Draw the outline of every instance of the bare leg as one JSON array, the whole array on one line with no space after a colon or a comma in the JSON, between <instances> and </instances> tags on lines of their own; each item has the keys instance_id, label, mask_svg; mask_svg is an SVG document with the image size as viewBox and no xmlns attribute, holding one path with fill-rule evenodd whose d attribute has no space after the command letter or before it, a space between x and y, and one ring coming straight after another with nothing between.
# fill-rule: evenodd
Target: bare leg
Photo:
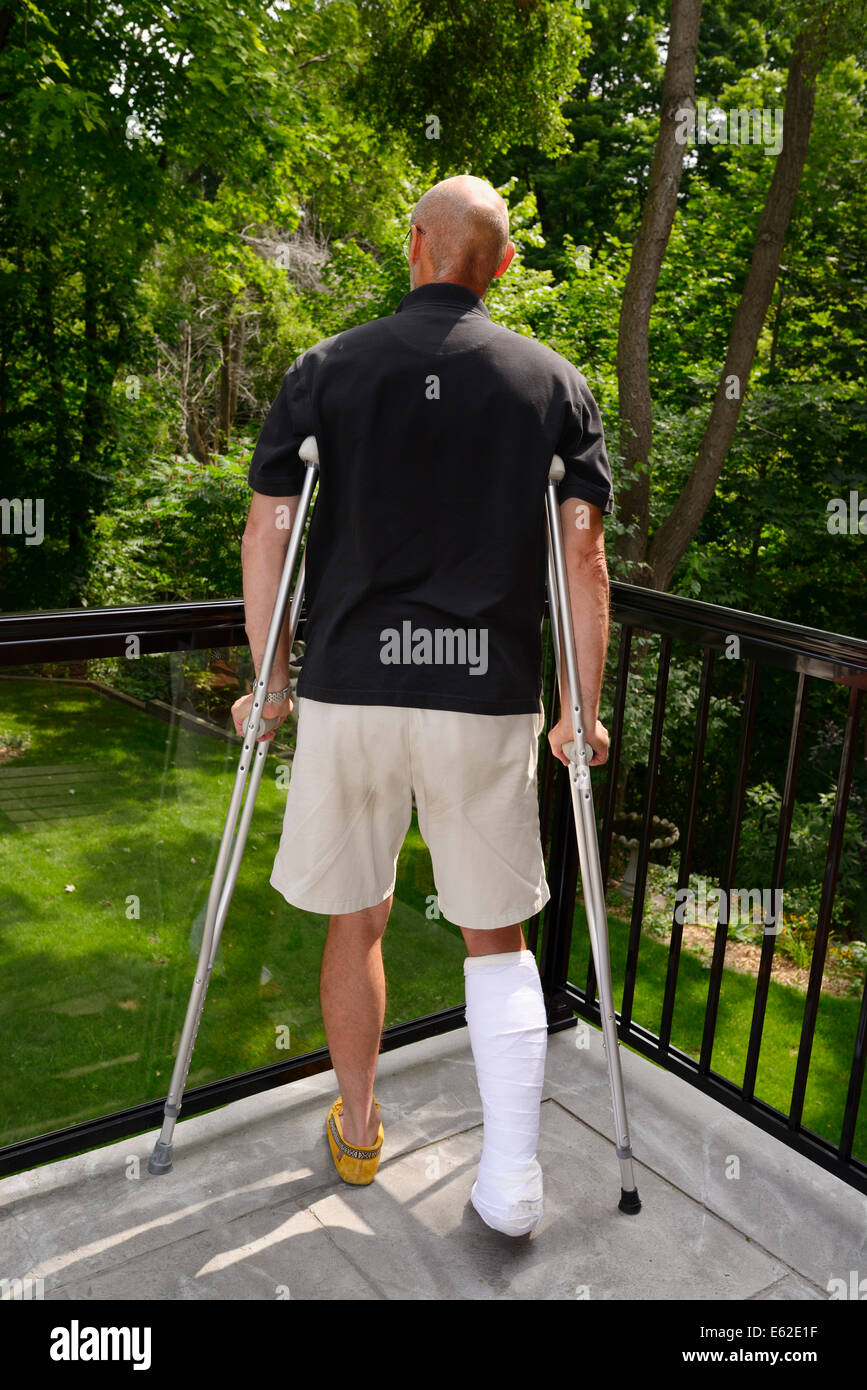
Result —
<instances>
[{"instance_id":1,"label":"bare leg","mask_svg":"<svg viewBox=\"0 0 867 1390\"><path fill-rule=\"evenodd\" d=\"M347 1142L363 1148L371 1147L375 1142L381 1120L373 1102L373 1089L384 1017L386 992L381 943L393 901L393 894L376 906L353 913L332 915L322 959L320 982L321 1006L329 1049L343 1100L342 1131Z\"/></svg>"},{"instance_id":2,"label":"bare leg","mask_svg":"<svg viewBox=\"0 0 867 1390\"><path fill-rule=\"evenodd\" d=\"M526 949L522 929L522 924L518 923L504 928L492 930L461 929L468 955L476 956L521 950Z\"/></svg>"}]
</instances>

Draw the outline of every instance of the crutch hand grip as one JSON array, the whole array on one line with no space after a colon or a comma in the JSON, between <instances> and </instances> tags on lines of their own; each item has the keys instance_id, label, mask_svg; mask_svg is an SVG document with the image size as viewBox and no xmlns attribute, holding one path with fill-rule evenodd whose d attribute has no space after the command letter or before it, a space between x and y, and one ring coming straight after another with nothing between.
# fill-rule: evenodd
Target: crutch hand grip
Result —
<instances>
[{"instance_id":1,"label":"crutch hand grip","mask_svg":"<svg viewBox=\"0 0 867 1390\"><path fill-rule=\"evenodd\" d=\"M577 749L573 740L562 744L562 750L570 761L577 761ZM588 763L595 755L594 751L589 744L585 742L585 746L588 756Z\"/></svg>"},{"instance_id":2,"label":"crutch hand grip","mask_svg":"<svg viewBox=\"0 0 867 1390\"><path fill-rule=\"evenodd\" d=\"M553 454L548 476L550 481L559 482L565 477L565 466L562 458L557 454Z\"/></svg>"},{"instance_id":3,"label":"crutch hand grip","mask_svg":"<svg viewBox=\"0 0 867 1390\"><path fill-rule=\"evenodd\" d=\"M282 717L272 718L261 716L259 722L259 733L267 733L278 727L282 721ZM242 733L246 735L251 716L249 715L242 721Z\"/></svg>"}]
</instances>

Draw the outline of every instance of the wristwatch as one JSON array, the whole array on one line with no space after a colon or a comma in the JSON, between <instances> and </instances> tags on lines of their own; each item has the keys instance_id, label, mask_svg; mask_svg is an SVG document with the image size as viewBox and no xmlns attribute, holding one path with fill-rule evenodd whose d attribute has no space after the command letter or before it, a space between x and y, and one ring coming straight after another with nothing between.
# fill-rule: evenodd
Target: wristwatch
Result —
<instances>
[{"instance_id":1,"label":"wristwatch","mask_svg":"<svg viewBox=\"0 0 867 1390\"><path fill-rule=\"evenodd\" d=\"M284 701L291 696L291 686L287 684L282 690L276 691L268 692L265 697L264 703L279 703ZM251 692L255 694L257 682L254 682L251 686Z\"/></svg>"}]
</instances>

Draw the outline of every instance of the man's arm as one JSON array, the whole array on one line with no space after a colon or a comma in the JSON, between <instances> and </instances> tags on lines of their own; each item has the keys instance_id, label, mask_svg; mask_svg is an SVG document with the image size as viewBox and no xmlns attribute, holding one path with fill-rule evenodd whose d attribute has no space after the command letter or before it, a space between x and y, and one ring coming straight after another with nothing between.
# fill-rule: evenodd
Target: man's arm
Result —
<instances>
[{"instance_id":1,"label":"man's arm","mask_svg":"<svg viewBox=\"0 0 867 1390\"><path fill-rule=\"evenodd\" d=\"M258 678L286 555L300 497L272 497L254 492L241 545L245 624L255 671ZM281 631L269 682L269 690L279 690L288 685L290 652L288 620ZM263 712L267 718L285 718L292 710L292 701L287 698L284 702L268 704ZM238 733L252 703L252 695L245 695L232 708ZM273 731L263 738L273 739Z\"/></svg>"},{"instance_id":2,"label":"man's arm","mask_svg":"<svg viewBox=\"0 0 867 1390\"><path fill-rule=\"evenodd\" d=\"M580 687L579 696L585 739L595 752L590 765L602 765L608 758L608 732L599 722L599 707L609 633L610 590L604 544L603 514L600 508L575 498L567 498L560 506L561 527ZM572 739L573 733L569 705L568 680L564 661L561 670L561 715L559 723L549 731L549 741L556 756L568 766L568 759L562 752L562 745Z\"/></svg>"}]
</instances>

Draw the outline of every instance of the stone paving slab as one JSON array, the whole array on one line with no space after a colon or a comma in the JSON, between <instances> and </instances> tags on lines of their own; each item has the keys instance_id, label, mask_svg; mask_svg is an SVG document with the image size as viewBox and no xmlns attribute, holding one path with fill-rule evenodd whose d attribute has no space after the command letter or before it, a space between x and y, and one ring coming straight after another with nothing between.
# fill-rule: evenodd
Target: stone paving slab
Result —
<instances>
[{"instance_id":1,"label":"stone paving slab","mask_svg":"<svg viewBox=\"0 0 867 1390\"><path fill-rule=\"evenodd\" d=\"M683 1080L628 1049L620 1048L633 1153L700 1205L767 1250L823 1292L832 1278L846 1278L853 1268L867 1275L867 1196ZM571 1036L572 1046L549 1047L545 1092L590 1126L613 1139L614 1126L601 1033L586 1028L587 1050L574 1047L577 1030L557 1035L563 1042Z\"/></svg>"},{"instance_id":2,"label":"stone paving slab","mask_svg":"<svg viewBox=\"0 0 867 1390\"><path fill-rule=\"evenodd\" d=\"M702 1093L627 1049L621 1051L641 1213L632 1218L617 1210L620 1183L604 1054L599 1033L590 1028L587 1048L576 1048L577 1029L550 1036L540 1143L545 1183L545 1217L533 1237L514 1240L487 1229L468 1201L482 1142L482 1116L468 1036L464 1029L380 1056L376 1089L383 1113L385 1152L375 1184L360 1190L341 1183L332 1167L323 1126L337 1083L330 1071L178 1123L173 1172L156 1178L145 1171L156 1131L0 1181L0 1277L43 1277L46 1299L243 1299L649 1299L756 1300L826 1299L828 1278L864 1267L867 1198ZM739 1159L740 1178L725 1177L733 1156Z\"/></svg>"},{"instance_id":3,"label":"stone paving slab","mask_svg":"<svg viewBox=\"0 0 867 1390\"><path fill-rule=\"evenodd\" d=\"M612 1178L610 1145L551 1100L543 1108L539 1153L546 1173L546 1213L533 1237L515 1240L488 1229L467 1201L482 1145L482 1126L396 1155L382 1166L376 1183L360 1190L336 1181L300 1199L279 1200L280 1185L269 1188L273 1202L249 1210L243 1193L226 1193L200 1229L185 1236L175 1222L156 1227L163 1241L140 1254L133 1229L122 1244L124 1258L103 1273L86 1273L86 1265L100 1262L93 1240L60 1269L50 1258L39 1269L48 1299L171 1299L378 1298L387 1300L556 1299L674 1299L698 1287L702 1299L750 1298L780 1282L788 1271L778 1262L653 1173L639 1168L648 1216L629 1217L617 1211L618 1185Z\"/></svg>"},{"instance_id":4,"label":"stone paving slab","mask_svg":"<svg viewBox=\"0 0 867 1390\"><path fill-rule=\"evenodd\" d=\"M288 1201L253 1211L130 1258L111 1271L53 1286L45 1282L45 1300L172 1301L195 1300L224 1300L228 1301L322 1299L350 1300L379 1298L375 1287L352 1261L344 1258L312 1211L297 1202ZM331 1200L336 1204L341 1200L336 1193Z\"/></svg>"}]
</instances>

